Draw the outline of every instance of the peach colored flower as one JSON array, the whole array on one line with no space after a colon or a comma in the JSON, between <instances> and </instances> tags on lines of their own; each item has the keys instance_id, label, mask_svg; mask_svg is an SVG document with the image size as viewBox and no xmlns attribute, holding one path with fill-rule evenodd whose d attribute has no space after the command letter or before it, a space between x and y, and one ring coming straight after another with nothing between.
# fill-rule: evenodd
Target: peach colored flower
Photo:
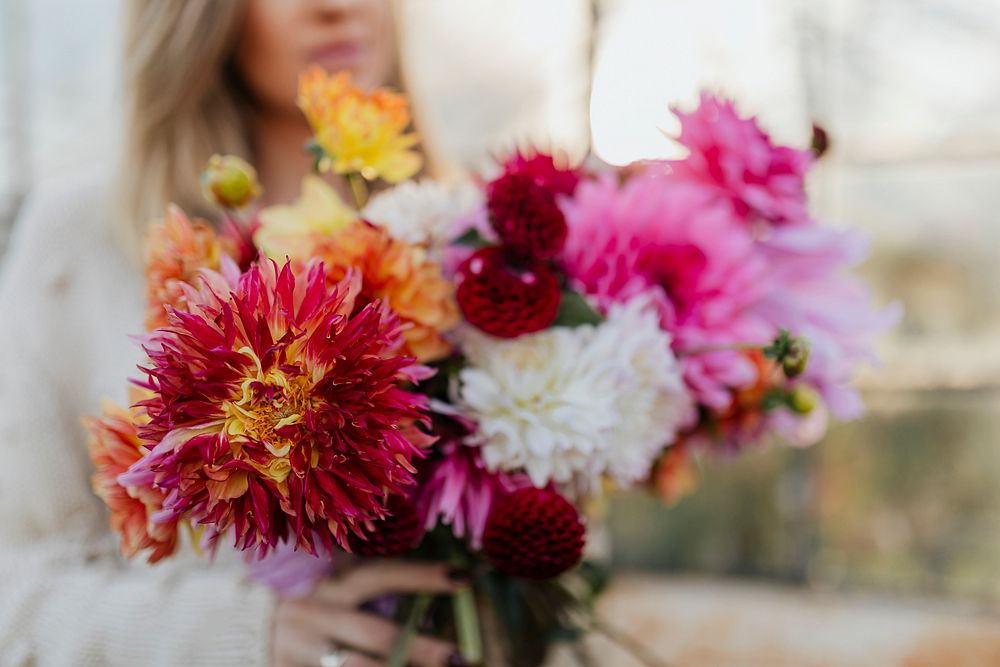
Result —
<instances>
[{"instance_id":1,"label":"peach colored flower","mask_svg":"<svg viewBox=\"0 0 1000 667\"><path fill-rule=\"evenodd\" d=\"M328 283L338 283L352 268L362 275L362 297L366 299L384 299L405 324L404 337L407 351L423 363L447 356L452 351L443 334L458 324L459 316L452 283L444 277L440 264L429 257L427 249L392 237L387 231L362 220L341 200L330 186L317 177L306 177L300 201L293 205L267 208L260 213L261 224L253 239L265 255L279 262L289 259L299 267L317 257L326 265Z\"/></svg>"},{"instance_id":2,"label":"peach colored flower","mask_svg":"<svg viewBox=\"0 0 1000 667\"><path fill-rule=\"evenodd\" d=\"M145 247L147 308L145 323L148 331L167 324L166 306L184 309L185 297L183 285L191 283L200 269L219 270L223 256L227 254L226 243L207 222L200 220L191 221L179 207L170 206L165 218L153 224L147 237Z\"/></svg>"},{"instance_id":3,"label":"peach colored flower","mask_svg":"<svg viewBox=\"0 0 1000 667\"><path fill-rule=\"evenodd\" d=\"M134 463L140 460L145 453L143 442L137 434L138 422L149 422L138 410L129 410L107 401L101 417L85 417L82 422L90 435L87 448L97 470L92 479L93 490L110 508L110 526L121 535L121 551L124 556L131 557L144 550L149 550L148 561L153 563L173 553L177 546L177 521L172 518L162 521L154 521L154 516L163 509L164 492L150 486L124 486L117 479Z\"/></svg>"},{"instance_id":4,"label":"peach colored flower","mask_svg":"<svg viewBox=\"0 0 1000 667\"><path fill-rule=\"evenodd\" d=\"M317 65L300 76L298 103L314 130L316 143L326 155L320 161L320 170L342 174L359 173L368 180L379 178L395 183L409 179L421 168L423 158L411 148L419 141L415 134L406 132L411 120L406 96L382 88L366 93L354 85L348 71L330 75Z\"/></svg>"}]
</instances>

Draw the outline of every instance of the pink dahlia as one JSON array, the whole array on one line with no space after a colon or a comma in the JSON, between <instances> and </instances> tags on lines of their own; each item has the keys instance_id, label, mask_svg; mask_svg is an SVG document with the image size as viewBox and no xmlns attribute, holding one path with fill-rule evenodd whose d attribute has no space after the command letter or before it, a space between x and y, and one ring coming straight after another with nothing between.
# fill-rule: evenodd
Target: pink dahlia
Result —
<instances>
[{"instance_id":1,"label":"pink dahlia","mask_svg":"<svg viewBox=\"0 0 1000 667\"><path fill-rule=\"evenodd\" d=\"M756 379L756 368L742 354L725 348L741 343L760 343L769 340L771 325L752 308L769 289L768 268L750 233L728 207L715 200L702 188L677 182L660 174L644 173L620 185L608 177L580 184L574 198L564 203L571 230L563 256L566 271L580 289L593 297L604 312L614 303L627 301L641 293L650 293L659 311L662 326L673 335L673 347L682 361L685 380L701 404L724 410L731 402L731 389L751 385Z\"/></svg>"},{"instance_id":2,"label":"pink dahlia","mask_svg":"<svg viewBox=\"0 0 1000 667\"><path fill-rule=\"evenodd\" d=\"M872 337L893 327L902 312L898 304L882 307L877 306L869 289L862 281L848 274L847 270L865 258L868 252L867 240L860 234L816 226L778 228L757 243L768 262L773 278L774 289L755 307L755 312L769 322L774 331L785 328L809 339L811 347L810 358L804 374L796 380L818 389L832 415L841 420L856 418L864 408L857 391L850 383L860 363L876 361L871 346Z\"/></svg>"},{"instance_id":3,"label":"pink dahlia","mask_svg":"<svg viewBox=\"0 0 1000 667\"><path fill-rule=\"evenodd\" d=\"M233 532L236 547L267 552L284 540L310 553L345 545L349 534L365 522L385 517L385 494L400 493L414 480L411 459L420 456L427 439L415 426L424 419L425 398L401 388L400 381L425 377L425 369L399 353L403 343L399 318L378 301L359 307L360 279L355 273L329 287L322 264L313 263L301 273L268 261L254 266L231 285L221 274L205 271L200 290L189 289L188 312L171 311L167 325L148 334L143 344L149 358L141 385L154 395L139 403L149 421L138 433L150 446L149 454L132 466L122 482L164 490L163 516L184 517L208 527L208 539Z\"/></svg>"},{"instance_id":4,"label":"pink dahlia","mask_svg":"<svg viewBox=\"0 0 1000 667\"><path fill-rule=\"evenodd\" d=\"M466 539L472 549L481 549L484 532L491 509L498 499L528 484L526 476L500 472L494 473L487 470L482 460L479 448L462 444L461 439L468 430L460 424L446 419L435 420L440 426L434 429L436 433L443 433L443 443L436 446L441 457L423 463L416 501L418 514L423 517L425 530L431 530L439 523L449 526L456 537Z\"/></svg>"},{"instance_id":5,"label":"pink dahlia","mask_svg":"<svg viewBox=\"0 0 1000 667\"><path fill-rule=\"evenodd\" d=\"M732 101L704 93L697 108L691 114L672 109L682 123L678 141L691 151L686 158L669 163L677 178L703 186L730 203L738 217L751 222L761 220L779 225L807 222L809 218L804 180L814 158L810 152L775 145L753 117L743 118L739 116Z\"/></svg>"}]
</instances>

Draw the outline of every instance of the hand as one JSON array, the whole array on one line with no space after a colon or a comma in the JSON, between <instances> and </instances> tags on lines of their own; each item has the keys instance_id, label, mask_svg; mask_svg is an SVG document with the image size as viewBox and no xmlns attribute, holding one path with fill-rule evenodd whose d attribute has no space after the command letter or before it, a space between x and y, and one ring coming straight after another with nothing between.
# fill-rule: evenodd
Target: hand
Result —
<instances>
[{"instance_id":1,"label":"hand","mask_svg":"<svg viewBox=\"0 0 1000 667\"><path fill-rule=\"evenodd\" d=\"M468 577L450 570L446 565L389 561L362 563L338 577L321 582L310 596L300 599L279 601L274 618L273 649L275 667L320 667L321 657L339 648L348 657L342 667L379 667L392 650L400 629L391 621L357 610L361 604L388 594L432 593L449 594L469 585ZM441 640L417 635L410 644L409 657L411 663L419 667L460 667L463 663L453 645Z\"/></svg>"}]
</instances>

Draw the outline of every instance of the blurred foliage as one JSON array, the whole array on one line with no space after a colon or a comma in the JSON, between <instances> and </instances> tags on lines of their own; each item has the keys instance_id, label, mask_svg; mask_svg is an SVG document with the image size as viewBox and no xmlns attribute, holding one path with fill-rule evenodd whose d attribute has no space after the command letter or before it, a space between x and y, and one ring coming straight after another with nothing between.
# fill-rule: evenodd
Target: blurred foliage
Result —
<instances>
[{"instance_id":1,"label":"blurred foliage","mask_svg":"<svg viewBox=\"0 0 1000 667\"><path fill-rule=\"evenodd\" d=\"M798 450L780 446L761 447L732 460L703 460L701 487L671 508L641 493L623 494L613 501L608 521L614 545L613 562L616 567L764 577L827 588L876 590L884 592L949 596L1000 607L1000 451L995 444L1000 425L997 397L965 392L941 392L882 397L864 420L835 426L824 442L812 449Z\"/></svg>"}]
</instances>

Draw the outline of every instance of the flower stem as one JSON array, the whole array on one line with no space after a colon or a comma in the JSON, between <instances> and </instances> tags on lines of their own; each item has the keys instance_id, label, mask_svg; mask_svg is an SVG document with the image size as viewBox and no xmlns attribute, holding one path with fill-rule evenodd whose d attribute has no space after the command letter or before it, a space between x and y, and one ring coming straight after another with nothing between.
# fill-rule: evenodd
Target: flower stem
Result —
<instances>
[{"instance_id":1,"label":"flower stem","mask_svg":"<svg viewBox=\"0 0 1000 667\"><path fill-rule=\"evenodd\" d=\"M469 586L454 593L452 597L453 611L455 619L457 641L460 654L466 665L480 665L483 660L483 645L478 614L473 588Z\"/></svg>"},{"instance_id":2,"label":"flower stem","mask_svg":"<svg viewBox=\"0 0 1000 667\"><path fill-rule=\"evenodd\" d=\"M367 202L369 194L364 178L359 172L349 172L346 176L349 185L355 202L356 207L359 211L364 208Z\"/></svg>"},{"instance_id":3,"label":"flower stem","mask_svg":"<svg viewBox=\"0 0 1000 667\"><path fill-rule=\"evenodd\" d=\"M415 598L405 623L398 636L387 662L387 667L405 667L409 661L409 646L417 631L419 625L426 613L432 599L429 594L419 594Z\"/></svg>"}]
</instances>

